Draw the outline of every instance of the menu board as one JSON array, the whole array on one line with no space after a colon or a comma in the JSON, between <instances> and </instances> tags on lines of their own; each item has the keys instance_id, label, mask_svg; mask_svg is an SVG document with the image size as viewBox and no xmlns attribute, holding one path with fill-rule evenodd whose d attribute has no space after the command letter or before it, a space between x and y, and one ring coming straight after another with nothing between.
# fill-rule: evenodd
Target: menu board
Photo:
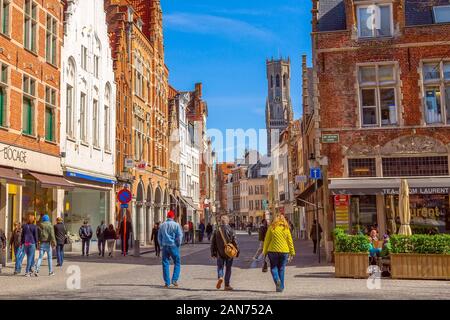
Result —
<instances>
[{"instance_id":1,"label":"menu board","mask_svg":"<svg viewBox=\"0 0 450 320\"><path fill-rule=\"evenodd\" d=\"M350 200L350 196L348 195L336 195L335 197L334 195L335 209L335 215L336 227L341 229L348 230L349 228L349 222Z\"/></svg>"}]
</instances>

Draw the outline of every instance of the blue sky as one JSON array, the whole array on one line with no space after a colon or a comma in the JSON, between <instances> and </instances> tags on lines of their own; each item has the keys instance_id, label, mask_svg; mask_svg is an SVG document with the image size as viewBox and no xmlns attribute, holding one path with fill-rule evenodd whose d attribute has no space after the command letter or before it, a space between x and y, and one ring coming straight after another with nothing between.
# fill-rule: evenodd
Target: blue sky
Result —
<instances>
[{"instance_id":1,"label":"blue sky","mask_svg":"<svg viewBox=\"0 0 450 320\"><path fill-rule=\"evenodd\" d=\"M265 105L267 93L267 83L265 69L266 58L291 57L291 92L296 119L301 115L301 54L307 54L310 61L311 43L310 37L311 27L311 0L161 0L164 17L164 26L166 62L170 71L169 82L178 90L192 90L196 82L202 82L204 95L209 107L208 128L215 128L224 131L229 128L254 129L265 128ZM266 146L264 142L259 148L260 152L266 153ZM244 146L239 146L236 152L238 156L242 153ZM218 160L222 160L221 153Z\"/></svg>"}]
</instances>

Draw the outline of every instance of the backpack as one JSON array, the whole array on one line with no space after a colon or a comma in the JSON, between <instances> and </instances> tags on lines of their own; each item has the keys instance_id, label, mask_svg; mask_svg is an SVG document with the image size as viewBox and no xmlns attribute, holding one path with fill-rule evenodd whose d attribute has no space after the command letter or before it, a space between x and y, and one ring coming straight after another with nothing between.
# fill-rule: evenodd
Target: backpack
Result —
<instances>
[{"instance_id":1,"label":"backpack","mask_svg":"<svg viewBox=\"0 0 450 320\"><path fill-rule=\"evenodd\" d=\"M224 235L221 227L219 225L219 231L223 240L224 244L224 249L226 256L232 259L238 256L238 250L234 244L227 242L227 241Z\"/></svg>"}]
</instances>

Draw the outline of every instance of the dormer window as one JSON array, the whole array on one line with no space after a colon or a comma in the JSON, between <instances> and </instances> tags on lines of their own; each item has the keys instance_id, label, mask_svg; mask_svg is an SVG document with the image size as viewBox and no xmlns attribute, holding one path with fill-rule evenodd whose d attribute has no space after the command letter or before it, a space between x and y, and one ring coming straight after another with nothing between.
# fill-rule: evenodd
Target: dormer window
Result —
<instances>
[{"instance_id":1,"label":"dormer window","mask_svg":"<svg viewBox=\"0 0 450 320\"><path fill-rule=\"evenodd\" d=\"M357 13L358 35L361 39L362 38L389 37L393 35L393 15L392 4L378 4L373 5L362 5L357 7Z\"/></svg>"},{"instance_id":2,"label":"dormer window","mask_svg":"<svg viewBox=\"0 0 450 320\"><path fill-rule=\"evenodd\" d=\"M437 6L433 7L434 17L435 24L436 23L450 23L450 5L446 5L448 6Z\"/></svg>"}]
</instances>

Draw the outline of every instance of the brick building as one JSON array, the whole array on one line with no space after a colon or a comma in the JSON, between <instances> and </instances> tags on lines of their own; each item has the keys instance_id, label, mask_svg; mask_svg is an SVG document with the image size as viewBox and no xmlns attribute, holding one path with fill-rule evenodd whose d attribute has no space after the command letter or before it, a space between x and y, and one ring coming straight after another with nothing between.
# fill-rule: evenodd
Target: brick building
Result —
<instances>
[{"instance_id":1,"label":"brick building","mask_svg":"<svg viewBox=\"0 0 450 320\"><path fill-rule=\"evenodd\" d=\"M30 214L35 215L38 219L44 214L48 214L54 222L58 213L62 211L62 199L64 192L59 189L71 187L62 177L60 161L59 131L60 113L60 82L61 48L63 36L63 2L56 0L41 1L23 0L1 1L0 20L0 149L2 154L0 158L0 226L9 237L14 222L20 222Z\"/></svg>"},{"instance_id":2,"label":"brick building","mask_svg":"<svg viewBox=\"0 0 450 320\"><path fill-rule=\"evenodd\" d=\"M426 232L432 229L442 232L450 232L449 188L450 110L450 20L448 1L440 0L414 1L410 0L374 1L329 0L313 1L313 64L312 77L313 96L310 100L314 111L308 109L308 115L313 123L314 144L307 138L305 142L307 151L313 153L315 160L323 164L329 179L329 188L324 188L326 220L321 220L328 232L336 225L355 232L371 225L378 225L380 233L394 232L399 222L398 213L398 194L401 178L407 178L411 189L411 225L414 232ZM304 119L307 128L309 119Z\"/></svg>"},{"instance_id":3,"label":"brick building","mask_svg":"<svg viewBox=\"0 0 450 320\"><path fill-rule=\"evenodd\" d=\"M171 203L175 202L169 192L169 128L168 97L169 93L168 78L168 70L165 64L162 27L162 11L158 0L147 1L143 0L106 0L105 5L108 15L115 66L118 96L117 117L118 138L117 143L122 145L117 148L119 187L126 186L132 190L133 199L129 209L134 228L135 239L143 242L150 242L151 231L155 222L163 221Z\"/></svg>"},{"instance_id":4,"label":"brick building","mask_svg":"<svg viewBox=\"0 0 450 320\"><path fill-rule=\"evenodd\" d=\"M234 163L218 163L216 166L216 205L218 214L223 214L227 213L227 186L226 186L229 175L231 174L234 167Z\"/></svg>"}]
</instances>

